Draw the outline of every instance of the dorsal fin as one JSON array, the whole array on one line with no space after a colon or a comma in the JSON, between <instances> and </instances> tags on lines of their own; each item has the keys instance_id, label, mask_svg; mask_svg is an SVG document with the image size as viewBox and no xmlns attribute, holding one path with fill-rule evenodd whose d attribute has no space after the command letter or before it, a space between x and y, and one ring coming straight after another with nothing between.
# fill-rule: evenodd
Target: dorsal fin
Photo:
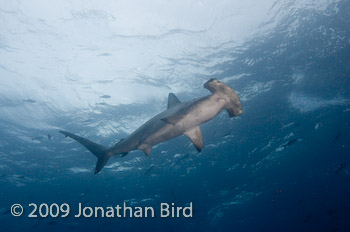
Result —
<instances>
[{"instance_id":1,"label":"dorsal fin","mask_svg":"<svg viewBox=\"0 0 350 232\"><path fill-rule=\"evenodd\" d=\"M198 152L202 151L203 143L202 133L199 126L196 127L192 128L192 129L187 131L184 133L192 142L195 146Z\"/></svg>"},{"instance_id":2,"label":"dorsal fin","mask_svg":"<svg viewBox=\"0 0 350 232\"><path fill-rule=\"evenodd\" d=\"M178 99L174 93L169 93L168 98L168 104L167 109L171 108L181 103L179 99Z\"/></svg>"}]
</instances>

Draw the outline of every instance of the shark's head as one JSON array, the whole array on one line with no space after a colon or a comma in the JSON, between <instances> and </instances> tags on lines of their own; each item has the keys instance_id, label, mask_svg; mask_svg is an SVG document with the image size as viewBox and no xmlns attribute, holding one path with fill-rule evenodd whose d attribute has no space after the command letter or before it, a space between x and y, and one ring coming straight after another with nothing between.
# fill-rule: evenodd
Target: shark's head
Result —
<instances>
[{"instance_id":1,"label":"shark's head","mask_svg":"<svg viewBox=\"0 0 350 232\"><path fill-rule=\"evenodd\" d=\"M212 78L204 84L204 88L208 89L211 93L223 96L227 101L226 105L224 107L227 111L228 112L230 117L238 116L242 114L242 108L239 97L238 96L236 92L230 87L224 83L219 81L219 80Z\"/></svg>"}]
</instances>

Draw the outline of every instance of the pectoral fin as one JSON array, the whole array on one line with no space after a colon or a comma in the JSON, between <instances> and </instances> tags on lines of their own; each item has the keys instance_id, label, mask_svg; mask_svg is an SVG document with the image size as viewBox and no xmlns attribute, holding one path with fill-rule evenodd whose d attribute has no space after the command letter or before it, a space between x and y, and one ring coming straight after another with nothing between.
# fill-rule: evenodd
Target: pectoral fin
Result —
<instances>
[{"instance_id":1,"label":"pectoral fin","mask_svg":"<svg viewBox=\"0 0 350 232\"><path fill-rule=\"evenodd\" d=\"M175 126L175 124L181 120L184 116L183 114L179 114L181 115L177 115L164 118L160 119Z\"/></svg>"},{"instance_id":2,"label":"pectoral fin","mask_svg":"<svg viewBox=\"0 0 350 232\"><path fill-rule=\"evenodd\" d=\"M127 155L128 153L129 152L125 152L121 154L121 157L123 157Z\"/></svg>"},{"instance_id":3,"label":"pectoral fin","mask_svg":"<svg viewBox=\"0 0 350 232\"><path fill-rule=\"evenodd\" d=\"M151 152L152 146L146 144L142 144L137 148L143 151L148 157Z\"/></svg>"},{"instance_id":4,"label":"pectoral fin","mask_svg":"<svg viewBox=\"0 0 350 232\"><path fill-rule=\"evenodd\" d=\"M192 128L192 129L187 131L184 133L192 142L195 146L198 152L202 151L203 143L202 133L199 126L196 127Z\"/></svg>"}]
</instances>

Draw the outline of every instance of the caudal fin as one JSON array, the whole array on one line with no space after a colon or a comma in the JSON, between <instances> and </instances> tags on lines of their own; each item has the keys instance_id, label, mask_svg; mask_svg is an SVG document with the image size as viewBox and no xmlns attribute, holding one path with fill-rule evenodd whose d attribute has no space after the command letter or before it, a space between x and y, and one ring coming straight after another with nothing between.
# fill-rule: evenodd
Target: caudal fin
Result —
<instances>
[{"instance_id":1,"label":"caudal fin","mask_svg":"<svg viewBox=\"0 0 350 232\"><path fill-rule=\"evenodd\" d=\"M110 154L108 151L108 149L98 144L76 135L65 131L58 131L67 137L69 137L75 140L81 144L85 147L93 154L97 157L98 160L97 161L94 174L96 174L100 171L101 171L103 167L104 167L111 155Z\"/></svg>"}]
</instances>

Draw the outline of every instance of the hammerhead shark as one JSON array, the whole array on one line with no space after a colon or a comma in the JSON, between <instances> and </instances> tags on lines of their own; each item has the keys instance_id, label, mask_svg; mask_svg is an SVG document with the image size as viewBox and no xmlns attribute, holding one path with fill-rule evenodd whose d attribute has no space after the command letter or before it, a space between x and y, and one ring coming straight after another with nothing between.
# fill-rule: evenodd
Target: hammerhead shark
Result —
<instances>
[{"instance_id":1,"label":"hammerhead shark","mask_svg":"<svg viewBox=\"0 0 350 232\"><path fill-rule=\"evenodd\" d=\"M232 88L216 79L211 79L204 84L204 88L208 89L212 94L198 99L182 102L172 93L169 93L167 110L163 111L146 122L130 135L113 146L109 148L100 145L74 134L64 131L60 131L62 134L75 140L81 144L97 157L97 161L94 173L100 172L112 155L118 155L122 157L128 154L128 152L138 149L142 150L147 156L151 153L152 146L181 135L186 135L192 142L199 153L202 149L203 145L203 139L201 130L199 125L213 119L221 110L225 109L228 113L230 117L238 116L242 114L242 109L239 97Z\"/></svg>"}]
</instances>

